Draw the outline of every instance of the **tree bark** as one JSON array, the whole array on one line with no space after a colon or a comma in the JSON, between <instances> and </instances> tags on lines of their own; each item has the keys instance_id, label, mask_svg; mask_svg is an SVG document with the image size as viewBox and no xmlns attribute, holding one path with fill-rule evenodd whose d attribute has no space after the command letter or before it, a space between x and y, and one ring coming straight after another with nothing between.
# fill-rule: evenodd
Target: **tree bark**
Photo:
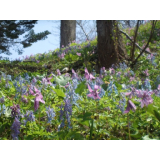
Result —
<instances>
[{"instance_id":1,"label":"tree bark","mask_svg":"<svg viewBox=\"0 0 160 160\"><path fill-rule=\"evenodd\" d=\"M71 42L75 40L76 38L76 20L61 20L61 31L60 44L60 48L62 48L62 45L65 47Z\"/></svg>"},{"instance_id":2,"label":"tree bark","mask_svg":"<svg viewBox=\"0 0 160 160\"><path fill-rule=\"evenodd\" d=\"M118 64L120 60L121 60L126 56L126 52L123 44L123 40L121 34L120 34L118 26L117 21L113 20L97 20L97 41L98 39L97 45L97 49L99 61L99 69L102 67L106 67L104 68L109 69L112 65L113 64Z\"/></svg>"}]
</instances>

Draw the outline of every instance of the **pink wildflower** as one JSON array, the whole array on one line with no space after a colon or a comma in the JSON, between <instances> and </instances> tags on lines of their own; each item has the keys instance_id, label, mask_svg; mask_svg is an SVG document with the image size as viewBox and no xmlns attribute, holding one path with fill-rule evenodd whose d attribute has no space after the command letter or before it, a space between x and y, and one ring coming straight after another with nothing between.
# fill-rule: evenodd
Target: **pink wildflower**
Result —
<instances>
[{"instance_id":1,"label":"pink wildflower","mask_svg":"<svg viewBox=\"0 0 160 160\"><path fill-rule=\"evenodd\" d=\"M89 97L93 97L95 99L100 99L99 95L97 94L99 94L98 89L100 89L100 86L96 85L95 84L94 89L93 91L89 85L88 86L88 87L90 94L86 95Z\"/></svg>"},{"instance_id":2,"label":"pink wildflower","mask_svg":"<svg viewBox=\"0 0 160 160\"><path fill-rule=\"evenodd\" d=\"M30 93L34 96L36 96L35 99L34 103L34 107L35 111L39 108L39 100L40 102L45 104L45 100L44 102L43 97L40 91L35 87L34 88L34 89L36 93L35 93L29 88Z\"/></svg>"},{"instance_id":3,"label":"pink wildflower","mask_svg":"<svg viewBox=\"0 0 160 160\"><path fill-rule=\"evenodd\" d=\"M81 53L75 53L79 56L81 56Z\"/></svg>"},{"instance_id":4,"label":"pink wildflower","mask_svg":"<svg viewBox=\"0 0 160 160\"><path fill-rule=\"evenodd\" d=\"M136 109L136 107L134 103L130 100L128 100L128 102L126 110L125 109L124 113L128 113L130 110L135 111Z\"/></svg>"},{"instance_id":5,"label":"pink wildflower","mask_svg":"<svg viewBox=\"0 0 160 160\"><path fill-rule=\"evenodd\" d=\"M85 68L85 75L84 75L87 80L91 80L96 78L91 74L90 75L87 69L88 68Z\"/></svg>"},{"instance_id":6,"label":"pink wildflower","mask_svg":"<svg viewBox=\"0 0 160 160\"><path fill-rule=\"evenodd\" d=\"M143 106L147 106L152 103L153 103L153 99L151 98L151 94L153 94L153 92L151 91L146 91L138 90L136 94L138 95L136 96L142 99L140 99L141 103L141 108L145 107Z\"/></svg>"}]
</instances>

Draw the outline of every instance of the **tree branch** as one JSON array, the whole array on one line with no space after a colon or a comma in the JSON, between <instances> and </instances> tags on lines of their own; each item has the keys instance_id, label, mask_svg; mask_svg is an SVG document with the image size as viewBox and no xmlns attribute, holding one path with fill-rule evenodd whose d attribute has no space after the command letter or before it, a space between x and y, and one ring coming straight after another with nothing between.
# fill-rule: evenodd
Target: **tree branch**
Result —
<instances>
[{"instance_id":1,"label":"tree branch","mask_svg":"<svg viewBox=\"0 0 160 160\"><path fill-rule=\"evenodd\" d=\"M82 25L77 21L76 22L80 27L84 33L87 39L88 40L89 40L88 33L87 35Z\"/></svg>"},{"instance_id":2,"label":"tree branch","mask_svg":"<svg viewBox=\"0 0 160 160\"><path fill-rule=\"evenodd\" d=\"M133 41L129 35L121 30L119 31L122 33L133 43ZM144 50L136 43L135 42L136 47L140 49L140 51ZM146 50L144 52L148 54L152 54L152 53Z\"/></svg>"},{"instance_id":3,"label":"tree branch","mask_svg":"<svg viewBox=\"0 0 160 160\"><path fill-rule=\"evenodd\" d=\"M158 21L153 21L152 27L151 30L150 36L146 45L136 59L131 65L132 65L132 67L135 65L139 57L141 56L148 46L150 41L151 41L154 31L154 29L156 25L156 22Z\"/></svg>"}]
</instances>

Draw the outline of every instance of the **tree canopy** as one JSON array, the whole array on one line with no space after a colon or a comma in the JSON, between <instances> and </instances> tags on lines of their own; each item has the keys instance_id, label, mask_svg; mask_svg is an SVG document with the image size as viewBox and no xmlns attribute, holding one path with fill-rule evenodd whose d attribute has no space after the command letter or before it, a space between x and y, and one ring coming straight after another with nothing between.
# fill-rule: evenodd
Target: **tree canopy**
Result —
<instances>
[{"instance_id":1,"label":"tree canopy","mask_svg":"<svg viewBox=\"0 0 160 160\"><path fill-rule=\"evenodd\" d=\"M32 29L37 22L37 20L0 20L0 54L3 53L9 55L13 54L9 51L9 49L14 46L17 46L16 52L17 50L18 54L22 54L23 53L23 49L18 46L20 44L24 47L22 48L26 48L32 45L32 43L34 43L40 40L43 40L47 38L47 35L51 34L48 30L36 34L33 29ZM18 39L20 35L22 35L25 33L27 34L23 37L24 39L22 40Z\"/></svg>"}]
</instances>

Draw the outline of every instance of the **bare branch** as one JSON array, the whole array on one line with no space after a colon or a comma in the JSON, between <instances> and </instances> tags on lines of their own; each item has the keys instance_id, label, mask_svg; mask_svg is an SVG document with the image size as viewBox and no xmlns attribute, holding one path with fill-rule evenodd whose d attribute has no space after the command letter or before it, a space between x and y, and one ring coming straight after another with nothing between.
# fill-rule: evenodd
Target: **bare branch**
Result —
<instances>
[{"instance_id":1,"label":"bare branch","mask_svg":"<svg viewBox=\"0 0 160 160\"><path fill-rule=\"evenodd\" d=\"M150 36L146 45L142 51L141 52L136 59L131 65L133 67L136 63L139 57L141 56L148 46L150 41L151 41L154 31L156 24L157 21L153 21L151 31Z\"/></svg>"},{"instance_id":2,"label":"bare branch","mask_svg":"<svg viewBox=\"0 0 160 160\"><path fill-rule=\"evenodd\" d=\"M130 36L126 33L124 31L120 30L121 34L122 32L133 44L133 41ZM138 47L136 48L139 48L141 52L143 49L136 43L134 44ZM144 52L148 54L150 54L152 53L146 50Z\"/></svg>"},{"instance_id":3,"label":"bare branch","mask_svg":"<svg viewBox=\"0 0 160 160\"><path fill-rule=\"evenodd\" d=\"M84 33L88 41L89 39L88 33L87 35L82 25L80 25L82 24L77 21L76 22L80 27Z\"/></svg>"}]
</instances>

